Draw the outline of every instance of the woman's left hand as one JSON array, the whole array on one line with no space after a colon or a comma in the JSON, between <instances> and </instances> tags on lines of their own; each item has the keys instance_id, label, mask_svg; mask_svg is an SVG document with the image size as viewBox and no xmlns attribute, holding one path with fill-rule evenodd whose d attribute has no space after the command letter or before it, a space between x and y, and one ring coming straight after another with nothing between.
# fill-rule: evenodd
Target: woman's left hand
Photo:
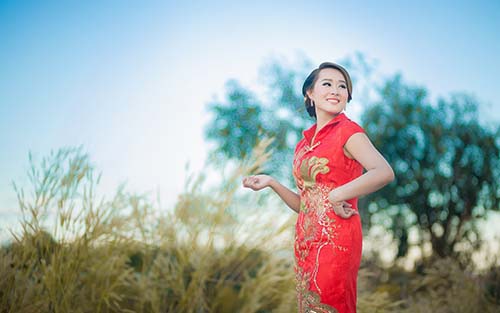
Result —
<instances>
[{"instance_id":1,"label":"woman's left hand","mask_svg":"<svg viewBox=\"0 0 500 313\"><path fill-rule=\"evenodd\" d=\"M340 201L336 202L333 202L332 205L333 208L335 213L339 216L346 219L351 217L351 216L359 214L355 209L353 209L351 204L345 201Z\"/></svg>"},{"instance_id":2,"label":"woman's left hand","mask_svg":"<svg viewBox=\"0 0 500 313\"><path fill-rule=\"evenodd\" d=\"M351 204L345 201L340 201L338 200L340 196L339 191L338 189L334 189L330 191L329 195L329 199L332 204L335 213L339 216L343 218L348 218L354 215L355 215L359 214L357 210L353 209Z\"/></svg>"}]
</instances>

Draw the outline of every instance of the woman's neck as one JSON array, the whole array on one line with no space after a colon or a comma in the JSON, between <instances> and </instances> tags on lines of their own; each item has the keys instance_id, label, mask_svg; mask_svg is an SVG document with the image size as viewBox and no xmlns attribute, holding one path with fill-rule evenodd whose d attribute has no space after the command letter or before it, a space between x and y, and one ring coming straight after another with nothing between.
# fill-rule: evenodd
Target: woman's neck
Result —
<instances>
[{"instance_id":1,"label":"woman's neck","mask_svg":"<svg viewBox=\"0 0 500 313\"><path fill-rule=\"evenodd\" d=\"M315 131L316 135L322 127L323 128L326 124L339 115L343 113L343 111L333 115L328 114L324 114L317 116L316 129L316 133Z\"/></svg>"}]
</instances>

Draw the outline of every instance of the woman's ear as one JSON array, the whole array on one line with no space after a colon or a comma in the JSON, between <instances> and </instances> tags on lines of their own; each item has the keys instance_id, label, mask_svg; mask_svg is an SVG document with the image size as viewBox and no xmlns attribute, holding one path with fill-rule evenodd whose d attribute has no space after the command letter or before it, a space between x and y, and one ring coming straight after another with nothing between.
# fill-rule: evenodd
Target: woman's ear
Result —
<instances>
[{"instance_id":1,"label":"woman's ear","mask_svg":"<svg viewBox=\"0 0 500 313\"><path fill-rule=\"evenodd\" d=\"M307 97L312 100L311 94L312 96L312 91L311 90L307 90L306 93Z\"/></svg>"}]
</instances>

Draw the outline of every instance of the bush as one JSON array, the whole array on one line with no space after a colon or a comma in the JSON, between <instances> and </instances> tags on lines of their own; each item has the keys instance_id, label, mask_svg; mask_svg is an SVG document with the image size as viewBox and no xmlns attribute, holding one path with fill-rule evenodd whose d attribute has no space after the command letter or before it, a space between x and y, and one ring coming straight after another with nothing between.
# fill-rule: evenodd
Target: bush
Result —
<instances>
[{"instance_id":1,"label":"bush","mask_svg":"<svg viewBox=\"0 0 500 313\"><path fill-rule=\"evenodd\" d=\"M121 187L111 199L96 197L99 177L95 175L88 157L79 149L64 149L36 163L30 158L32 165L29 175L33 189L27 196L24 189L16 187L23 216L20 233L13 233L13 242L0 250L0 312L291 312L296 311L292 248L294 215L277 209L271 212L264 207L275 206L268 194L252 194L252 201L238 194L241 176L258 170L265 161L268 142L264 141L250 160L239 167L216 188L207 191L202 176L190 182L174 208L166 210L151 202L148 197L127 193ZM477 312L493 312L498 310L498 267L481 279L465 272L448 258L428 266L421 275L396 269L384 269L365 259L359 278L359 312Z\"/></svg>"}]
</instances>

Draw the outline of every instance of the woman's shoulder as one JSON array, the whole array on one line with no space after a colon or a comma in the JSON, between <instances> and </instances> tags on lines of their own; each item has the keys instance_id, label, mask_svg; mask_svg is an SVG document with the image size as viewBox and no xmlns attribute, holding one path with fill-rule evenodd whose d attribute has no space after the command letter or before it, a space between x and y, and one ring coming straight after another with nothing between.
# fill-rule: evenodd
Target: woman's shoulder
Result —
<instances>
[{"instance_id":1,"label":"woman's shoulder","mask_svg":"<svg viewBox=\"0 0 500 313\"><path fill-rule=\"evenodd\" d=\"M354 127L361 128L362 130L362 126L360 124L353 120L349 117L345 116L345 118L341 121L341 125L344 127Z\"/></svg>"},{"instance_id":2,"label":"woman's shoulder","mask_svg":"<svg viewBox=\"0 0 500 313\"><path fill-rule=\"evenodd\" d=\"M365 133L365 131L362 126L361 126L356 122L348 118L345 118L339 126L340 131L340 135L343 142L347 141L350 137L356 133Z\"/></svg>"},{"instance_id":3,"label":"woman's shoulder","mask_svg":"<svg viewBox=\"0 0 500 313\"><path fill-rule=\"evenodd\" d=\"M298 141L295 146L295 152L301 148L302 146L306 144L306 140L305 136L302 136Z\"/></svg>"}]
</instances>

